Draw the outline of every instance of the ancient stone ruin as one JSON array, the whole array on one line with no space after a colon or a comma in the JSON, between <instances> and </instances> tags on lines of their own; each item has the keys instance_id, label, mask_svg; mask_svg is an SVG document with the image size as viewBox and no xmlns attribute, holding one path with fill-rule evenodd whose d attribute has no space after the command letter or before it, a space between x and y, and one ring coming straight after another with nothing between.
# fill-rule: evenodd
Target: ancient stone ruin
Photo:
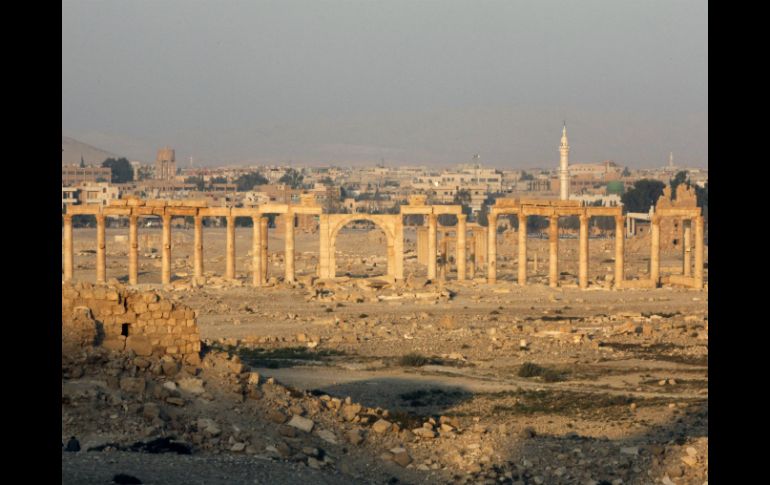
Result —
<instances>
[{"instance_id":1,"label":"ancient stone ruin","mask_svg":"<svg viewBox=\"0 0 770 485\"><path fill-rule=\"evenodd\" d=\"M161 216L163 223L162 239L161 284L171 283L171 217L192 217L194 221L194 281L203 282L203 217L225 217L227 222L225 279L235 280L235 218L250 217L253 222L252 265L253 285L258 287L266 285L268 236L266 214L283 215L285 254L285 282L295 282L295 256L294 239L297 215L317 216L319 220L319 260L317 274L320 279L335 278L336 239L341 229L352 221L369 221L383 230L387 240L387 279L404 280L404 216L421 215L428 226L417 230L418 261L426 263L428 280L444 279L449 265L448 244L450 232L454 232L455 262L458 281L473 277L485 264L487 283L497 283L497 222L500 215L517 215L520 228L525 228L529 215L549 218L549 278L551 287L559 287L559 217L577 216L580 222L578 287L585 290L588 286L589 222L591 217L615 217L615 288L656 288L663 282L699 289L703 287L703 217L691 190L680 184L675 201L671 201L669 188L658 201L652 221L650 241L650 268L648 277L627 280L624 269L624 219L621 206L609 207L582 206L578 201L539 199L498 199L489 212L487 228L468 224L460 205L427 205L425 196L410 196L408 205L401 206L399 214L376 215L364 214L324 214L311 197L303 197L300 204L266 204L243 208L207 207L206 201L184 200L142 200L133 198L112 201L108 207L93 204L68 206L64 219L64 281L73 280L73 260L72 215L93 214L97 222L96 283L104 283L106 273L105 216L123 216L129 219L128 283L135 286L138 275L138 247L137 222L140 217ZM660 273L660 220L677 219L682 226L683 273L662 279ZM527 233L520 230L518 236L518 284L527 285ZM439 226L439 216L455 216L455 226ZM694 225L695 271L691 262L691 232ZM439 232L441 236L440 258L437 245Z\"/></svg>"},{"instance_id":2,"label":"ancient stone ruin","mask_svg":"<svg viewBox=\"0 0 770 485\"><path fill-rule=\"evenodd\" d=\"M139 356L168 356L192 365L199 364L201 345L195 312L187 306L164 299L153 291L137 292L120 286L96 285L80 282L76 284L64 283L62 290L62 353L93 346L119 351L132 351Z\"/></svg>"}]
</instances>

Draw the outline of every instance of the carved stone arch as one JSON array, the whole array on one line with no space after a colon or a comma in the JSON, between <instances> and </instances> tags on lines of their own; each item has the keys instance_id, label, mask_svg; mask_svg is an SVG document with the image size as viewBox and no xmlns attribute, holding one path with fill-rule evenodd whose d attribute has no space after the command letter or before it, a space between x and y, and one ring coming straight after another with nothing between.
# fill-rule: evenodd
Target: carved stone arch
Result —
<instances>
[{"instance_id":1,"label":"carved stone arch","mask_svg":"<svg viewBox=\"0 0 770 485\"><path fill-rule=\"evenodd\" d=\"M329 257L329 266L332 273L332 278L336 273L336 240L338 235L342 228L354 221L365 220L374 224L383 231L386 237L387 265L387 276L394 276L395 272L395 254L394 250L395 242L395 231L393 225L394 216L382 215L354 214L347 214L340 217L335 217L336 221L331 225L329 236L330 241L329 248L330 252Z\"/></svg>"},{"instance_id":2,"label":"carved stone arch","mask_svg":"<svg viewBox=\"0 0 770 485\"><path fill-rule=\"evenodd\" d=\"M352 222L364 220L371 222L381 229L386 236L389 245L395 236L392 231L388 220L382 220L383 216L363 214L345 214L338 218L335 217L334 222L331 223L330 234L330 239L332 244L336 244L336 238L341 229Z\"/></svg>"},{"instance_id":3,"label":"carved stone arch","mask_svg":"<svg viewBox=\"0 0 770 485\"><path fill-rule=\"evenodd\" d=\"M398 279L403 278L403 241L399 241L399 238L403 239L403 232L399 223L400 216L394 215L348 214L330 214L321 216L320 227L321 246L320 250L322 261L319 270L319 276L323 278L334 278L336 274L336 268L335 253L337 236L343 227L352 222L362 220L368 221L374 224L384 232L387 244L388 276Z\"/></svg>"}]
</instances>

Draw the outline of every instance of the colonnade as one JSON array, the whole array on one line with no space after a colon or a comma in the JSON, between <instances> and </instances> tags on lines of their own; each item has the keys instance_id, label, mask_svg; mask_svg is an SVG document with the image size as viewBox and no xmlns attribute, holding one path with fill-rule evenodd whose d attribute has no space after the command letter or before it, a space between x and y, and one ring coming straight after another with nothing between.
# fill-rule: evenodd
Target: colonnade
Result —
<instances>
[{"instance_id":1,"label":"colonnade","mask_svg":"<svg viewBox=\"0 0 770 485\"><path fill-rule=\"evenodd\" d=\"M614 279L616 288L654 286L660 282L660 221L662 217L678 216L683 220L684 265L681 277L671 277L671 281L698 288L702 287L704 254L703 219L700 210L663 208L652 216L650 270L650 280L626 280L624 269L624 218L619 207L582 207L569 201L517 200L499 199L488 213L488 227L472 226L470 243L470 265L467 260L467 216L462 214L459 206L432 206L424 204L424 198L412 197L409 205L401 206L401 214L389 215L346 214L322 214L320 207L303 200L301 205L272 204L251 208L208 207L204 204L186 205L177 201L144 201L132 199L116 201L115 206L70 206L64 215L63 276L65 281L73 280L74 266L72 216L79 214L93 214L96 218L96 281L103 284L106 280L105 216L127 216L129 221L128 254L128 283L135 286L138 280L138 221L140 217L160 216L162 222L161 283L168 284L171 280L171 222L173 217L193 216L194 224L193 275L196 281L203 279L203 217L224 217L227 223L225 278L231 280L236 278L236 252L235 223L237 217L250 217L252 221L252 284L257 287L265 284L268 278L268 222L266 213L284 214L285 281L295 281L295 253L294 234L296 214L317 214L319 218L319 258L318 275L322 278L335 278L335 243L338 232L346 224L355 220L370 220L383 229L388 239L388 274L397 280L403 278L403 215L423 214L428 228L418 231L418 254L423 257L427 248L427 277L432 280L437 278L437 249L438 216L444 214L455 215L458 223L452 228L445 228L441 248L442 272L448 263L446 230L455 231L457 280L474 279L480 260L485 259L487 267L487 282L497 282L497 221L500 214L516 214L518 218L518 284L524 286L527 282L527 219L535 215L548 217L549 287L559 287L558 232L559 217L573 215L579 217L578 286L582 289L588 288L589 246L588 228L591 217L608 216L615 218L615 264ZM691 262L691 246L694 237L694 273Z\"/></svg>"}]
</instances>

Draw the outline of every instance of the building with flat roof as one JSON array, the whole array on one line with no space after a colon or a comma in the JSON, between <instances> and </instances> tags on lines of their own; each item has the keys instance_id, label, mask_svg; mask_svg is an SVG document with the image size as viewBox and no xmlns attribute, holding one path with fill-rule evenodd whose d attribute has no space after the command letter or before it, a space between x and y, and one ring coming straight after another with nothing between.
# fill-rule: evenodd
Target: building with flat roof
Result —
<instances>
[{"instance_id":1,"label":"building with flat roof","mask_svg":"<svg viewBox=\"0 0 770 485\"><path fill-rule=\"evenodd\" d=\"M110 182L112 174L110 167L99 167L91 166L81 167L77 165L72 165L68 166L62 166L62 186L75 186L84 183Z\"/></svg>"}]
</instances>

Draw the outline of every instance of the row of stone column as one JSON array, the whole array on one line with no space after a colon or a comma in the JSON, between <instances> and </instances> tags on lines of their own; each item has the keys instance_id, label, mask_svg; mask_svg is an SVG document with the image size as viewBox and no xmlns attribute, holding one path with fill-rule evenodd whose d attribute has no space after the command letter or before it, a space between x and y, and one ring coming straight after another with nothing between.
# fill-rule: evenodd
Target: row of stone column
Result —
<instances>
[{"instance_id":1,"label":"row of stone column","mask_svg":"<svg viewBox=\"0 0 770 485\"><path fill-rule=\"evenodd\" d=\"M588 263L589 259L588 228L589 217L584 214L579 216L580 225L579 234L579 254L578 285L582 290L588 287ZM549 219L549 287L558 287L559 276L558 261L558 245L559 241L558 228L559 215L551 215ZM526 285L527 275L527 216L519 212L518 217L518 284L522 286ZM496 283L497 214L488 214L488 260L487 279L489 283ZM622 282L624 277L624 235L623 230L624 220L622 216L616 216L615 240L616 244L615 271L615 282Z\"/></svg>"},{"instance_id":2,"label":"row of stone column","mask_svg":"<svg viewBox=\"0 0 770 485\"><path fill-rule=\"evenodd\" d=\"M268 264L268 218L261 216L252 216L253 226L252 261L253 286L263 286L267 280ZM132 285L136 285L138 280L138 216L132 214L129 219L128 281ZM168 284L171 280L171 215L162 215L161 283ZM105 216L98 213L96 216L97 228L96 283L106 283L106 261ZM64 281L73 280L74 256L71 214L64 214ZM294 281L294 215L290 214L286 217L285 234L285 281ZM235 279L235 216L227 216L225 279ZM193 261L194 276L197 280L203 277L203 245L202 216L194 216L194 242Z\"/></svg>"}]
</instances>

